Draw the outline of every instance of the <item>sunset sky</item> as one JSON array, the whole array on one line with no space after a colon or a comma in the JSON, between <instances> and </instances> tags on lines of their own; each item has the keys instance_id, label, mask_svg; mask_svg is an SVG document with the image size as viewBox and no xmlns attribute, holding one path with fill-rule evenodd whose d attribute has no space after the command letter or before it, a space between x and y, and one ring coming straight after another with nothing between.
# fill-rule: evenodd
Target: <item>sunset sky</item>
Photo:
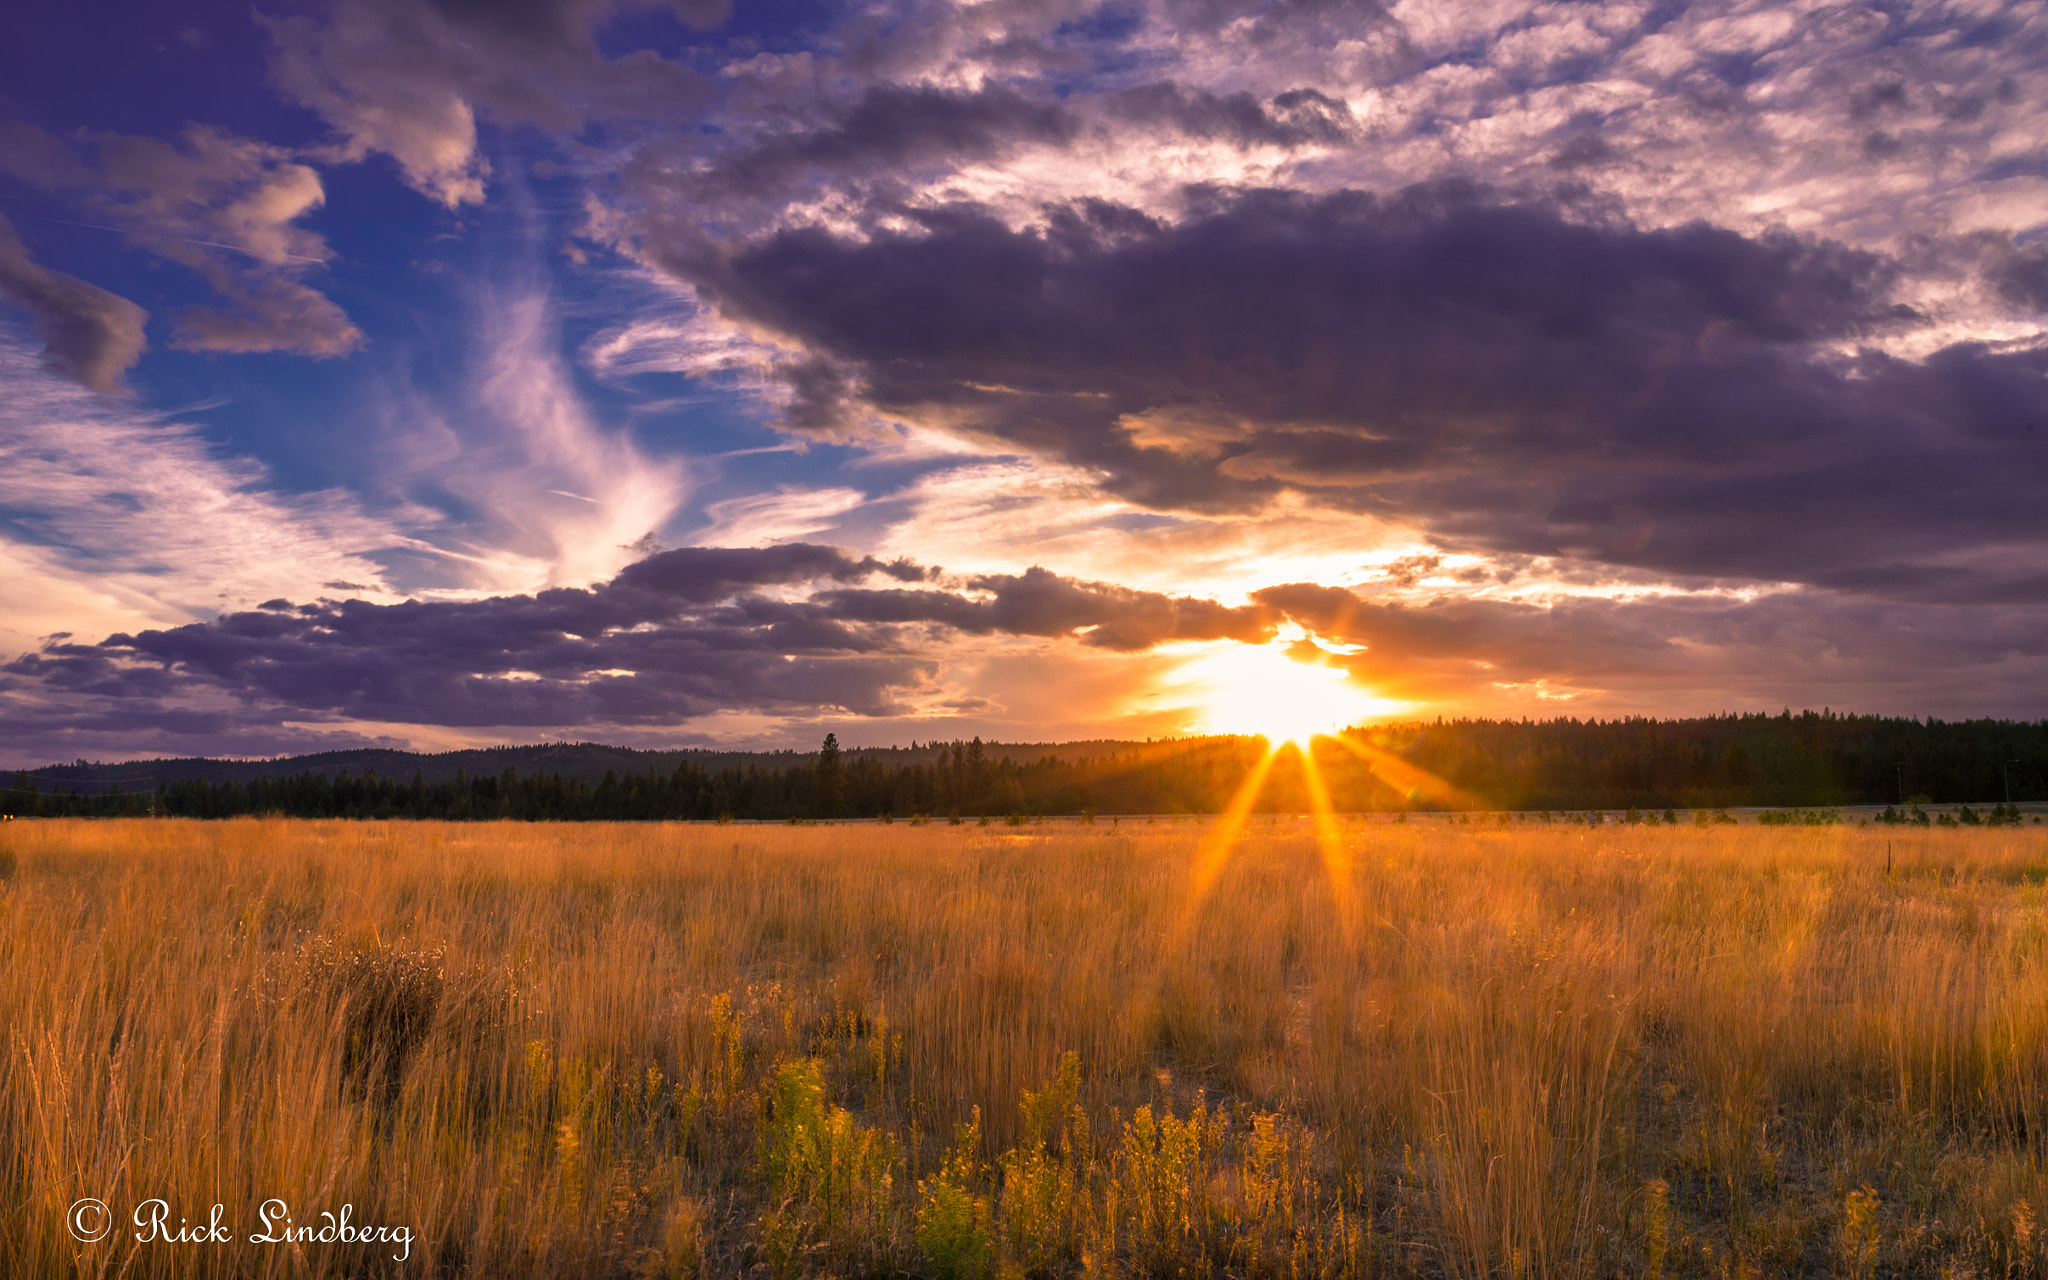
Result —
<instances>
[{"instance_id":1,"label":"sunset sky","mask_svg":"<svg viewBox=\"0 0 2048 1280\"><path fill-rule=\"evenodd\" d=\"M641 746L1027 741L1318 726L1378 717L1678 715L1809 707L1950 718L2048 715L2048 15L2043 3L1572 3L895 0L839 5L706 0L370 0L115 4L18 4L0 22L0 763L585 739Z\"/></svg>"}]
</instances>

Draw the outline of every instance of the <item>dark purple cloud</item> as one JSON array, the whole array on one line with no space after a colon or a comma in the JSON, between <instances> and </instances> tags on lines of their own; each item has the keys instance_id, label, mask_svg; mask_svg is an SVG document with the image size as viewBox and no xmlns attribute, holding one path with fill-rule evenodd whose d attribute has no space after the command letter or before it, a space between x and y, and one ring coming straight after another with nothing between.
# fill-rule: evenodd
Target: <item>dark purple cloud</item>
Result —
<instances>
[{"instance_id":1,"label":"dark purple cloud","mask_svg":"<svg viewBox=\"0 0 2048 1280\"><path fill-rule=\"evenodd\" d=\"M2036 315L2048 315L2048 246L2036 245L2026 251L2013 253L1993 262L1989 274L2000 295L2007 301Z\"/></svg>"},{"instance_id":2,"label":"dark purple cloud","mask_svg":"<svg viewBox=\"0 0 2048 1280\"><path fill-rule=\"evenodd\" d=\"M853 407L969 425L1025 449L1101 470L1119 495L1157 508L1247 512L1287 487L1329 504L1415 523L1447 544L1505 554L1561 556L1696 578L1801 582L1918 599L2039 599L2048 439L2028 425L2048 420L2048 351L1958 344L1913 361L1874 347L1925 322L1895 298L1903 268L1887 256L1784 233L1752 237L1700 224L1658 230L1453 184L1398 193L1192 192L1193 213L1175 224L1102 202L1051 209L1043 228L1018 230L968 205L907 212L917 229L846 238L815 227L780 231L726 255L678 254L669 265L694 277L730 316L779 330L816 353L793 423L839 420ZM1993 546L2033 548L2029 555L1979 555Z\"/></svg>"},{"instance_id":3,"label":"dark purple cloud","mask_svg":"<svg viewBox=\"0 0 2048 1280\"><path fill-rule=\"evenodd\" d=\"M355 160L377 151L392 157L410 186L452 208L482 201L490 164L478 151L477 118L480 112L504 124L531 124L571 137L589 120L678 122L712 96L705 76L648 48L608 58L597 38L607 21L636 10L666 9L691 26L716 26L729 12L728 0L673 0L667 4L611 0L436 0L345 0L306 12L259 15L275 44L272 77L284 95L318 113L337 135L332 158Z\"/></svg>"},{"instance_id":4,"label":"dark purple cloud","mask_svg":"<svg viewBox=\"0 0 2048 1280\"><path fill-rule=\"evenodd\" d=\"M108 729L130 716L135 727L173 731L199 713L176 703L207 694L232 699L258 724L293 718L481 727L669 724L722 711L876 716L906 713L905 693L929 683L939 664L930 631L1053 637L1076 635L1095 647L1135 651L1171 639L1265 639L1272 633L1271 612L1059 578L1045 571L974 577L960 589L867 588L850 585L875 577L918 583L932 572L903 561L856 560L830 547L792 544L759 549L686 548L650 556L601 586L464 602L267 601L257 609L185 626L110 637L96 644L57 642L0 667L0 693L63 695L62 723ZM10 715L27 732L34 715Z\"/></svg>"},{"instance_id":5,"label":"dark purple cloud","mask_svg":"<svg viewBox=\"0 0 2048 1280\"><path fill-rule=\"evenodd\" d=\"M1075 581L1035 566L1020 575L979 575L967 580L967 588L991 598L976 598L949 591L835 591L818 597L820 603L838 617L865 622L932 622L969 634L1005 634L1056 637L1078 635L1087 646L1122 651L1140 651L1168 641L1230 639L1259 644L1271 637L1275 618L1259 607L1227 607L1210 600L1176 597L1103 583Z\"/></svg>"},{"instance_id":6,"label":"dark purple cloud","mask_svg":"<svg viewBox=\"0 0 2048 1280\"><path fill-rule=\"evenodd\" d=\"M1223 140L1242 148L1258 146L1296 147L1310 145L1336 146L1356 140L1359 129L1346 103L1309 87L1288 90L1263 103L1247 90L1228 94L1188 88L1169 80L1118 91L1107 97L1107 113L1112 120L1144 126L1160 126L1190 138Z\"/></svg>"},{"instance_id":7,"label":"dark purple cloud","mask_svg":"<svg viewBox=\"0 0 2048 1280\"><path fill-rule=\"evenodd\" d=\"M0 298L30 314L46 344L44 362L55 371L99 392L118 390L123 373L138 359L146 346L144 327L146 313L134 303L80 280L36 264L6 218L0 216Z\"/></svg>"},{"instance_id":8,"label":"dark purple cloud","mask_svg":"<svg viewBox=\"0 0 2048 1280\"><path fill-rule=\"evenodd\" d=\"M968 93L930 86L879 85L868 89L837 117L808 128L766 130L751 143L725 154L693 188L706 197L772 197L819 181L872 180L879 175L898 185L918 166L939 162L948 166L1000 157L1022 143L1065 145L1082 129L1081 119L1060 104L1035 100L1006 87L988 86Z\"/></svg>"},{"instance_id":9,"label":"dark purple cloud","mask_svg":"<svg viewBox=\"0 0 2048 1280\"><path fill-rule=\"evenodd\" d=\"M1501 691L1545 687L1567 697L1592 688L1616 701L1708 712L1733 706L1831 704L1911 714L2040 715L2048 703L2048 607L1995 605L1933 606L1887 603L1826 592L1793 591L1747 600L1708 596L1580 597L1550 604L1452 597L1395 603L1317 584L1289 584L1254 592L1254 602L1329 639L1363 651L1325 657L1389 698L1470 703Z\"/></svg>"},{"instance_id":10,"label":"dark purple cloud","mask_svg":"<svg viewBox=\"0 0 2048 1280\"><path fill-rule=\"evenodd\" d=\"M329 257L324 239L296 223L325 201L320 176L284 148L189 125L177 140L87 130L66 139L26 123L0 121L0 171L61 198L111 228L129 232L133 246L179 263L203 278L221 304L189 307L176 314L175 346L212 353L292 352L320 357L343 356L363 344L364 336L335 303L301 279ZM129 358L139 349L139 311L131 321L138 334Z\"/></svg>"},{"instance_id":11,"label":"dark purple cloud","mask_svg":"<svg viewBox=\"0 0 2048 1280\"><path fill-rule=\"evenodd\" d=\"M1126 653L1187 640L1267 641L1286 620L1348 650L1340 655L1299 644L1300 656L1345 668L1381 697L1428 702L1604 696L1696 710L1808 700L1902 712L2048 712L2048 609L1893 605L1804 590L1747 601L1701 595L1570 599L1550 605L1474 598L1397 602L1335 587L1296 583L1262 589L1243 607L1068 579L1040 569L912 588L864 586L875 577L928 581L930 571L802 544L755 550L689 548L649 557L605 585L467 602L271 602L209 622L80 644L61 640L0 667L0 693L11 727L30 741L127 734L157 742L237 740L276 731L279 724L379 723L614 732L673 727L715 713L876 718L909 716L938 697L950 636L1043 636ZM959 711L959 695L933 705Z\"/></svg>"}]
</instances>

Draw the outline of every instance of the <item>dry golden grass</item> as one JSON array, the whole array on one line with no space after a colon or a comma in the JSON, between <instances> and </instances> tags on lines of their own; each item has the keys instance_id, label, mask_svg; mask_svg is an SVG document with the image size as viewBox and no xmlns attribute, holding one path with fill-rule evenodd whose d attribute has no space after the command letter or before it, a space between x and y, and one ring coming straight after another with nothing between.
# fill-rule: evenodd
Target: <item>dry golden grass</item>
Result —
<instances>
[{"instance_id":1,"label":"dry golden grass","mask_svg":"<svg viewBox=\"0 0 2048 1280\"><path fill-rule=\"evenodd\" d=\"M2048 1264L2036 1220L2048 1206L2048 843L2038 831L1555 827L1337 821L1332 860L1308 820L1255 818L1197 899L1210 821L1009 827L548 826L256 821L16 822L0 831L0 1272L17 1275L1405 1275L1485 1276L2038 1275ZM250 1240L269 1199L317 1230L323 1210L411 1233L410 1244ZM201 1228L218 1202L230 1242L138 1242L130 1214L153 1197ZM67 1227L72 1204L89 1195L111 1206L107 1238L83 1245Z\"/></svg>"}]
</instances>

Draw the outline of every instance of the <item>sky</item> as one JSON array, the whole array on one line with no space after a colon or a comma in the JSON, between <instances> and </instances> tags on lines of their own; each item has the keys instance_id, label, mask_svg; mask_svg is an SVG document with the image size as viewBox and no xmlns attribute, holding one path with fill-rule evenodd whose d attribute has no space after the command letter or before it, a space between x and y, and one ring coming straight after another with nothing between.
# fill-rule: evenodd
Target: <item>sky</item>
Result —
<instances>
[{"instance_id":1,"label":"sky","mask_svg":"<svg viewBox=\"0 0 2048 1280\"><path fill-rule=\"evenodd\" d=\"M883 745L980 736L1008 742L1321 728L1386 718L1683 716L1789 707L1947 718L2048 716L2048 7L2041 3L1095 1L229 0L168 4L16 5L0 23L0 763L585 740L649 747Z\"/></svg>"}]
</instances>

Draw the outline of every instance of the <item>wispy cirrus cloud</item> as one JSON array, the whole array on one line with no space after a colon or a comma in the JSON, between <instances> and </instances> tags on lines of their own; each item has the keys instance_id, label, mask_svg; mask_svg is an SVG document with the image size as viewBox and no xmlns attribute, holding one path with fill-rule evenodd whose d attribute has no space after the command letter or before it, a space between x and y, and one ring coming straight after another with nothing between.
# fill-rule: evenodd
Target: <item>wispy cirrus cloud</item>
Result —
<instances>
[{"instance_id":1,"label":"wispy cirrus cloud","mask_svg":"<svg viewBox=\"0 0 2048 1280\"><path fill-rule=\"evenodd\" d=\"M391 599L374 553L413 540L339 493L286 496L271 491L262 468L208 446L189 424L99 397L39 368L24 335L0 329L0 380L9 392L0 402L0 530L11 569L0 588L0 647L17 654L49 630L173 625L282 594L312 596L339 592Z\"/></svg>"},{"instance_id":2,"label":"wispy cirrus cloud","mask_svg":"<svg viewBox=\"0 0 2048 1280\"><path fill-rule=\"evenodd\" d=\"M383 490L443 513L423 534L441 554L435 573L408 574L410 589L461 596L585 584L610 577L657 542L695 483L686 460L643 450L630 429L593 411L558 340L560 320L547 290L518 276L478 287L469 301L462 376L431 387L394 374L381 390L378 479Z\"/></svg>"}]
</instances>

